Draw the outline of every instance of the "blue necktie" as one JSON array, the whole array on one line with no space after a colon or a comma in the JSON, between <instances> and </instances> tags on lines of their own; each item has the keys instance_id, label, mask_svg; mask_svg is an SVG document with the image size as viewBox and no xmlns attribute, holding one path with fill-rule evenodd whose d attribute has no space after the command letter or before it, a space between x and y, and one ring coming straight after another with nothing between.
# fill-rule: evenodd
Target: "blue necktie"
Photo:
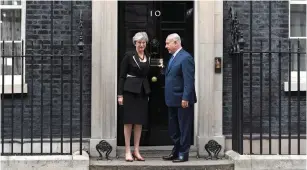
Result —
<instances>
[{"instance_id":1,"label":"blue necktie","mask_svg":"<svg viewBox=\"0 0 307 170\"><path fill-rule=\"evenodd\" d=\"M173 54L169 62L168 67L169 68L174 58L174 56Z\"/></svg>"}]
</instances>

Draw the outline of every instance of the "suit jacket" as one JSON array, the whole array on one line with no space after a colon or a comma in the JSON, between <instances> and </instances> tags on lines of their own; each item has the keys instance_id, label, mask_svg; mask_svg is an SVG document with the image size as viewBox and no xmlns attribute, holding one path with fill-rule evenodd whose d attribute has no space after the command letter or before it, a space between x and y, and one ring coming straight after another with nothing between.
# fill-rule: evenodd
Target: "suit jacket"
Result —
<instances>
[{"instance_id":1,"label":"suit jacket","mask_svg":"<svg viewBox=\"0 0 307 170\"><path fill-rule=\"evenodd\" d=\"M150 61L150 56L146 54L147 60L144 67L142 67L142 65L139 59L139 57L136 51L132 51L126 53L121 63L120 70L119 80L118 91L118 95L123 95L124 91L135 93L141 93L143 87L146 94L149 94L151 91L148 79L147 78L150 66L149 67Z\"/></svg>"},{"instance_id":2,"label":"suit jacket","mask_svg":"<svg viewBox=\"0 0 307 170\"><path fill-rule=\"evenodd\" d=\"M197 99L195 89L195 69L194 58L186 51L182 49L176 54L176 55L171 64L166 68L165 73L165 101L167 106L172 107L180 107L181 105L182 100L185 100L189 102L189 104L193 104L197 102Z\"/></svg>"}]
</instances>

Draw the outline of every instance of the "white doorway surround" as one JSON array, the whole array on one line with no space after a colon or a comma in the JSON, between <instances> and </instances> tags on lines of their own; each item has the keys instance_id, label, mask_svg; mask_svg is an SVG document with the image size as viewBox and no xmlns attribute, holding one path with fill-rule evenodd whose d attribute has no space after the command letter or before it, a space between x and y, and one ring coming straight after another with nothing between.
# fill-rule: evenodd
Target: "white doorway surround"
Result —
<instances>
[{"instance_id":1,"label":"white doorway surround","mask_svg":"<svg viewBox=\"0 0 307 170\"><path fill-rule=\"evenodd\" d=\"M214 73L214 57L223 57L223 1L195 1L194 10L194 18L195 22L194 31L194 46L196 74L196 90L198 101L195 107L194 134L194 145L192 148L196 149L200 157L206 154L204 147L207 142L212 139L216 140L222 147L220 154L224 154L225 144L225 137L223 136L222 107L222 97L223 77L222 73ZM117 156L117 61L118 49L117 44L118 1L92 1L92 94L91 98L92 102L91 119L90 155L95 157L99 156L95 146L102 140L107 141L112 147L111 157Z\"/></svg>"},{"instance_id":2,"label":"white doorway surround","mask_svg":"<svg viewBox=\"0 0 307 170\"><path fill-rule=\"evenodd\" d=\"M96 146L101 140L105 140L114 148L110 156L115 156L116 152L117 117L117 78L117 1L97 1L93 0L92 3L92 94L91 99L92 103L91 112L91 128L90 151L90 156L98 156L98 152L96 150Z\"/></svg>"},{"instance_id":3,"label":"white doorway surround","mask_svg":"<svg viewBox=\"0 0 307 170\"><path fill-rule=\"evenodd\" d=\"M225 148L225 138L223 135L223 95L223 71L220 73L215 73L214 66L214 58L219 57L223 58L223 1L196 1L195 21L196 19L195 32L195 51L197 52L195 56L196 72L196 79L198 102L196 111L198 116L196 121L198 125L197 143L198 153L201 156L206 155L207 153L204 148L205 144L212 139L218 142L222 147L220 154L223 155Z\"/></svg>"}]
</instances>

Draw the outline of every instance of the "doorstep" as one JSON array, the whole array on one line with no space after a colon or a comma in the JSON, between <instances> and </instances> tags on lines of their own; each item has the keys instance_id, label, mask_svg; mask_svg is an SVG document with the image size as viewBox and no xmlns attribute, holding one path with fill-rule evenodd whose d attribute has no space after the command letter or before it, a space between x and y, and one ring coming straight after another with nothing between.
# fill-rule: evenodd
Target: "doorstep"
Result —
<instances>
[{"instance_id":1,"label":"doorstep","mask_svg":"<svg viewBox=\"0 0 307 170\"><path fill-rule=\"evenodd\" d=\"M188 162L178 163L174 163L171 161L164 161L160 158L146 158L146 161L142 162L141 161L127 162L122 158L115 159L109 160L97 160L97 158L91 158L90 161L90 170L117 170L121 169L130 170L136 170L134 169L140 170L144 169L149 170L155 170L159 169L163 170L178 169L182 170L185 169L210 170L234 170L234 165L232 161L226 160L206 160L202 158L197 159L196 157L192 157Z\"/></svg>"}]
</instances>

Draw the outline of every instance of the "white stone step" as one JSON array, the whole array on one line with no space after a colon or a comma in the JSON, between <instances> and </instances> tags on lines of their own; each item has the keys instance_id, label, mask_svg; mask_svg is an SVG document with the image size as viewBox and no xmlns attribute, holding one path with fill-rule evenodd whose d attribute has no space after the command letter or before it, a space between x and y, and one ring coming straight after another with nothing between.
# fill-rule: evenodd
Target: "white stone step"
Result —
<instances>
[{"instance_id":1,"label":"white stone step","mask_svg":"<svg viewBox=\"0 0 307 170\"><path fill-rule=\"evenodd\" d=\"M231 161L227 160L205 160L202 158L197 159L195 158L190 158L189 162L178 163L174 163L171 161L164 161L160 158L148 158L143 162L140 161L128 162L125 161L124 158L120 158L111 160L97 160L97 158L91 158L90 163L90 170L123 170L121 169L128 170L171 170L175 169L182 170L234 170L234 165Z\"/></svg>"}]
</instances>

